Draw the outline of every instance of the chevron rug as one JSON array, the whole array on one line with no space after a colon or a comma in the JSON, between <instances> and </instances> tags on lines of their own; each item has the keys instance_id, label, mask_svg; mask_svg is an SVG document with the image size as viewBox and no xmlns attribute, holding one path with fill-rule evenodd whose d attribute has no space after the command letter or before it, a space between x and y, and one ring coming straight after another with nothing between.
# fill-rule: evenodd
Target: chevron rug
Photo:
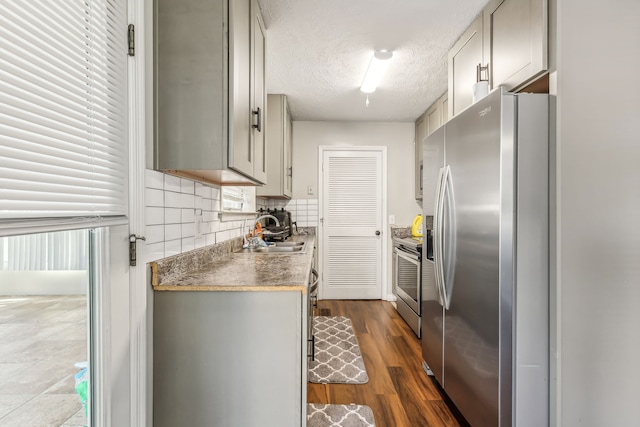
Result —
<instances>
[{"instance_id":1,"label":"chevron rug","mask_svg":"<svg viewBox=\"0 0 640 427\"><path fill-rule=\"evenodd\" d=\"M373 413L370 407L361 405L307 404L307 427L375 427Z\"/></svg>"},{"instance_id":2,"label":"chevron rug","mask_svg":"<svg viewBox=\"0 0 640 427\"><path fill-rule=\"evenodd\" d=\"M309 361L309 381L313 383L335 383L362 384L368 382L368 377L353 329L349 318L340 316L316 316L314 322L315 350L315 361Z\"/></svg>"}]
</instances>

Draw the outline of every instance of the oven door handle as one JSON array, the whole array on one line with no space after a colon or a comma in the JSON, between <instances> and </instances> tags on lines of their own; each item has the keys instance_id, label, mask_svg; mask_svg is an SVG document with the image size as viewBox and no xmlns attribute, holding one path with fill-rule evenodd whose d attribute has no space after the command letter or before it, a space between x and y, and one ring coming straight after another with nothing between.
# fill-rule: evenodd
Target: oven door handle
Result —
<instances>
[{"instance_id":1,"label":"oven door handle","mask_svg":"<svg viewBox=\"0 0 640 427\"><path fill-rule=\"evenodd\" d=\"M308 316L308 330L307 345L311 347L308 351L307 356L311 361L315 361L315 337L313 333L314 329L314 308L317 308L318 298L318 293L319 273L312 267L311 272L312 278L310 282L308 292L309 304L307 316Z\"/></svg>"},{"instance_id":2,"label":"oven door handle","mask_svg":"<svg viewBox=\"0 0 640 427\"><path fill-rule=\"evenodd\" d=\"M315 304L317 307L317 291L319 280L319 274L313 267L311 272L313 276L313 280L310 286L309 287L309 293L311 297L316 299L316 304Z\"/></svg>"},{"instance_id":3,"label":"oven door handle","mask_svg":"<svg viewBox=\"0 0 640 427\"><path fill-rule=\"evenodd\" d=\"M404 259L411 262L412 263L417 266L420 266L420 257L418 254L414 254L403 250L398 248L399 247L393 247L393 252Z\"/></svg>"}]
</instances>

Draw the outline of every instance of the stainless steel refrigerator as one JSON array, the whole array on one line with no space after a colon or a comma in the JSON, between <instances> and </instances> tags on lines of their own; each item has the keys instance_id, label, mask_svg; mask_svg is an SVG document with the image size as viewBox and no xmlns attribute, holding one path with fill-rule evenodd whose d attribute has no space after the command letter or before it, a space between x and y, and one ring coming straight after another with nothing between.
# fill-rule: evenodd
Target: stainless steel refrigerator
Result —
<instances>
[{"instance_id":1,"label":"stainless steel refrigerator","mask_svg":"<svg viewBox=\"0 0 640 427\"><path fill-rule=\"evenodd\" d=\"M423 258L422 341L425 370L430 370L461 413L472 426L543 426L549 424L549 262L549 97L543 94L512 94L496 89L427 137L424 142L423 208L425 216L434 215L434 261Z\"/></svg>"}]
</instances>

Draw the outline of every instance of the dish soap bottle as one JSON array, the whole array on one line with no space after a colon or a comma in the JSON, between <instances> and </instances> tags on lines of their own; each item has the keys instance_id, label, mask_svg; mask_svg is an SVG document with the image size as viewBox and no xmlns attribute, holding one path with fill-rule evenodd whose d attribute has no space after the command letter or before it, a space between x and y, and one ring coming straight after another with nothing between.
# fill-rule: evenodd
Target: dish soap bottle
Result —
<instances>
[{"instance_id":1,"label":"dish soap bottle","mask_svg":"<svg viewBox=\"0 0 640 427\"><path fill-rule=\"evenodd\" d=\"M412 237L422 237L423 235L422 226L422 222L423 220L422 215L418 215L414 218L412 226Z\"/></svg>"}]
</instances>

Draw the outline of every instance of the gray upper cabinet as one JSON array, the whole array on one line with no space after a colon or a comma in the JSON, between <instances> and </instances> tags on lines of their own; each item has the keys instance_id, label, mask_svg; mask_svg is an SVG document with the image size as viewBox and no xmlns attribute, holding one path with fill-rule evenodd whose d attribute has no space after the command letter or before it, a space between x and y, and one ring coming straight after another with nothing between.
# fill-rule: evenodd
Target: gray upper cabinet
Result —
<instances>
[{"instance_id":1,"label":"gray upper cabinet","mask_svg":"<svg viewBox=\"0 0 640 427\"><path fill-rule=\"evenodd\" d=\"M483 17L481 13L454 45L449 52L448 59L449 86L448 91L448 117L451 118L472 104L473 96L473 86L477 80L477 65L484 64L483 57Z\"/></svg>"},{"instance_id":2,"label":"gray upper cabinet","mask_svg":"<svg viewBox=\"0 0 640 427\"><path fill-rule=\"evenodd\" d=\"M154 4L154 57L155 137L154 163L156 169L208 182L254 185L264 182L264 136L264 30L256 3L252 7L252 0L156 0Z\"/></svg>"},{"instance_id":3,"label":"gray upper cabinet","mask_svg":"<svg viewBox=\"0 0 640 427\"><path fill-rule=\"evenodd\" d=\"M285 142L284 146L285 150L285 196L292 197L293 185L292 157L293 151L293 123L291 115L289 110L287 106L286 113L285 123L287 127L287 134L285 137Z\"/></svg>"},{"instance_id":4,"label":"gray upper cabinet","mask_svg":"<svg viewBox=\"0 0 640 427\"><path fill-rule=\"evenodd\" d=\"M447 107L448 109L448 92L445 92L442 96L431 105L416 121L416 172L415 176L416 200L424 200L424 173L426 162L424 155L424 142L425 138L433 133L446 123L448 116Z\"/></svg>"},{"instance_id":5,"label":"gray upper cabinet","mask_svg":"<svg viewBox=\"0 0 640 427\"><path fill-rule=\"evenodd\" d=\"M440 127L433 132L428 138L426 143L423 148L424 154L423 198L423 214L433 216L435 211L435 197L438 177L440 166L444 164L444 145L445 127Z\"/></svg>"},{"instance_id":6,"label":"gray upper cabinet","mask_svg":"<svg viewBox=\"0 0 640 427\"><path fill-rule=\"evenodd\" d=\"M548 21L547 0L492 0L484 10L484 44L485 62L490 63L490 86L494 88L503 85L508 91L517 90L545 72L548 67L547 61L548 55Z\"/></svg>"},{"instance_id":7,"label":"gray upper cabinet","mask_svg":"<svg viewBox=\"0 0 640 427\"><path fill-rule=\"evenodd\" d=\"M251 132L252 146L254 147L255 159L253 166L253 175L256 180L265 183L267 182L267 141L265 125L268 109L266 87L266 74L265 70L266 64L265 58L266 48L266 32L258 4L257 0L251 0L252 32L253 41L252 46L251 82L252 86L251 90L252 102L251 110L254 121L251 128ZM259 124L256 120L260 120Z\"/></svg>"},{"instance_id":8,"label":"gray upper cabinet","mask_svg":"<svg viewBox=\"0 0 640 427\"><path fill-rule=\"evenodd\" d=\"M269 94L267 97L267 106L268 110L267 121L267 133L266 135L268 147L266 158L268 167L267 184L256 189L256 194L263 197L284 198L291 198L292 194L292 122L286 96L281 94Z\"/></svg>"},{"instance_id":9,"label":"gray upper cabinet","mask_svg":"<svg viewBox=\"0 0 640 427\"><path fill-rule=\"evenodd\" d=\"M449 119L450 118L449 113L449 109L448 92L445 92L443 96L440 98L441 110L442 115L441 118L441 125L444 125Z\"/></svg>"},{"instance_id":10,"label":"gray upper cabinet","mask_svg":"<svg viewBox=\"0 0 640 427\"><path fill-rule=\"evenodd\" d=\"M422 182L423 160L423 140L428 134L428 122L427 111L418 118L415 123L415 196L416 200L422 200Z\"/></svg>"},{"instance_id":11,"label":"gray upper cabinet","mask_svg":"<svg viewBox=\"0 0 640 427\"><path fill-rule=\"evenodd\" d=\"M488 75L483 74L483 79L489 78L489 88L493 89L502 86L509 91L518 91L546 73L548 69L548 0L491 0L451 49L448 56L449 87L448 96L448 116L446 121L472 104L473 100L473 87L477 80L477 66L488 67Z\"/></svg>"},{"instance_id":12,"label":"gray upper cabinet","mask_svg":"<svg viewBox=\"0 0 640 427\"><path fill-rule=\"evenodd\" d=\"M425 138L446 123L448 119L448 92L446 92L437 100L416 120L415 125L416 142L415 145L415 198L418 200L423 200L423 187L424 179L423 175L424 171L423 145Z\"/></svg>"},{"instance_id":13,"label":"gray upper cabinet","mask_svg":"<svg viewBox=\"0 0 640 427\"><path fill-rule=\"evenodd\" d=\"M229 71L230 75L229 92L232 99L232 125L229 166L249 176L253 176L253 153L251 137L252 114L252 102L251 91L252 85L251 76L252 72L251 65L252 61L251 54L251 22L250 0L230 0L229 3L232 8L230 15L231 22L229 47L233 59ZM202 2L218 1L220 0L198 0Z\"/></svg>"},{"instance_id":14,"label":"gray upper cabinet","mask_svg":"<svg viewBox=\"0 0 640 427\"><path fill-rule=\"evenodd\" d=\"M439 98L426 112L427 118L427 135L433 133L436 129L440 127L442 123L442 113L441 102Z\"/></svg>"}]
</instances>

